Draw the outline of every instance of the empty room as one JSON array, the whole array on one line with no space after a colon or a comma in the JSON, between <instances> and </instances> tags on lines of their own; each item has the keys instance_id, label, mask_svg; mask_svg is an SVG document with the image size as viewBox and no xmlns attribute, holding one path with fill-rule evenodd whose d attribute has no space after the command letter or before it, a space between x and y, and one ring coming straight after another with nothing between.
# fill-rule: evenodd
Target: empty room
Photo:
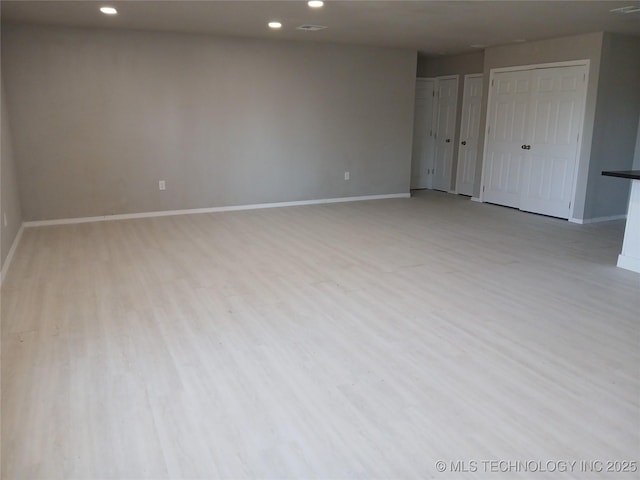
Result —
<instances>
[{"instance_id":1,"label":"empty room","mask_svg":"<svg viewBox=\"0 0 640 480\"><path fill-rule=\"evenodd\" d=\"M532 479L636 479L640 472L640 1L11 1L1 0L0 320L1 334L1 479Z\"/></svg>"}]
</instances>

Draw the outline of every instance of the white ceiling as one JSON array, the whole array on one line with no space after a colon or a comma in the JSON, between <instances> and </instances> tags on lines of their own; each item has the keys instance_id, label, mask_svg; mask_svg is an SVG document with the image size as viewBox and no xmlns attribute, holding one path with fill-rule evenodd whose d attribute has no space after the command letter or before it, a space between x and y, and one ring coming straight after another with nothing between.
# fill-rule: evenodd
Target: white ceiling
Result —
<instances>
[{"instance_id":1,"label":"white ceiling","mask_svg":"<svg viewBox=\"0 0 640 480\"><path fill-rule=\"evenodd\" d=\"M426 55L448 55L474 51L470 44L502 45L525 39L529 41L599 31L606 31L640 36L640 13L615 15L608 12L613 8L627 6L640 7L640 1L568 1L558 0L536 1L402 1L326 1L324 7L316 10L308 7L305 1L130 1L13 1L1 0L2 22L18 22L67 26L119 28L213 34L229 36L343 43L408 48L417 50ZM308 23L326 25L327 29L316 32L296 31L297 26ZM104 5L115 6L120 14L107 17L97 9ZM280 32L267 29L267 21L278 20L284 24Z\"/></svg>"}]
</instances>

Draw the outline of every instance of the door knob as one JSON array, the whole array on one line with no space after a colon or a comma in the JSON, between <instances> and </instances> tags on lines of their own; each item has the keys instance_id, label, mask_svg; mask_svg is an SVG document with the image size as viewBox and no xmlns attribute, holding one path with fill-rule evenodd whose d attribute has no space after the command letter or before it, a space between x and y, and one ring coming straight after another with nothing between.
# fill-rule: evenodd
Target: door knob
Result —
<instances>
[{"instance_id":1,"label":"door knob","mask_svg":"<svg viewBox=\"0 0 640 480\"><path fill-rule=\"evenodd\" d=\"M450 139L446 139L445 141L446 143L450 143L451 140Z\"/></svg>"},{"instance_id":2,"label":"door knob","mask_svg":"<svg viewBox=\"0 0 640 480\"><path fill-rule=\"evenodd\" d=\"M529 150L531 149L531 145L526 145L526 149Z\"/></svg>"},{"instance_id":3,"label":"door knob","mask_svg":"<svg viewBox=\"0 0 640 480\"><path fill-rule=\"evenodd\" d=\"M462 145L466 145L466 141L462 141L461 143Z\"/></svg>"},{"instance_id":4,"label":"door knob","mask_svg":"<svg viewBox=\"0 0 640 480\"><path fill-rule=\"evenodd\" d=\"M521 149L526 150L526 145L522 145L521 148Z\"/></svg>"}]
</instances>

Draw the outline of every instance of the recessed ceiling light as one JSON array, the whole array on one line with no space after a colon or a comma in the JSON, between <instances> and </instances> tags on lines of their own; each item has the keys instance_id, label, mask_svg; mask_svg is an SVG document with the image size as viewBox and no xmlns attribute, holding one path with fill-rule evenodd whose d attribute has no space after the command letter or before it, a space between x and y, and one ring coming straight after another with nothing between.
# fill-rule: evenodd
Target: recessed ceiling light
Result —
<instances>
[{"instance_id":1,"label":"recessed ceiling light","mask_svg":"<svg viewBox=\"0 0 640 480\"><path fill-rule=\"evenodd\" d=\"M109 15L113 15L117 14L117 10L115 8L111 7L101 7L100 10L103 13Z\"/></svg>"},{"instance_id":2,"label":"recessed ceiling light","mask_svg":"<svg viewBox=\"0 0 640 480\"><path fill-rule=\"evenodd\" d=\"M312 8L319 8L323 6L324 4L324 2L320 0L311 0L309 1L308 2L308 6Z\"/></svg>"},{"instance_id":3,"label":"recessed ceiling light","mask_svg":"<svg viewBox=\"0 0 640 480\"><path fill-rule=\"evenodd\" d=\"M283 25L279 22L275 21L268 23L269 28L274 29L280 29L282 26Z\"/></svg>"},{"instance_id":4,"label":"recessed ceiling light","mask_svg":"<svg viewBox=\"0 0 640 480\"><path fill-rule=\"evenodd\" d=\"M489 46L486 44L471 44L470 47L475 48L485 48Z\"/></svg>"},{"instance_id":5,"label":"recessed ceiling light","mask_svg":"<svg viewBox=\"0 0 640 480\"><path fill-rule=\"evenodd\" d=\"M636 13L640 12L640 7L636 6L627 6L625 7L616 8L611 10L610 9L610 13L621 14L625 14Z\"/></svg>"}]
</instances>

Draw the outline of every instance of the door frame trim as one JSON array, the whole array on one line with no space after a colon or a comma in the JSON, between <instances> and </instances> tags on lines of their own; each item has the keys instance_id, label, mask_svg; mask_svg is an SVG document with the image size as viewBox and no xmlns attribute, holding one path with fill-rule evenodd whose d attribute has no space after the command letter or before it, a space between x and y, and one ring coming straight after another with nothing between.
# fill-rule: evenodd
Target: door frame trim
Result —
<instances>
[{"instance_id":1,"label":"door frame trim","mask_svg":"<svg viewBox=\"0 0 640 480\"><path fill-rule=\"evenodd\" d=\"M569 221L574 218L574 212L576 201L577 183L584 136L584 121L586 110L586 101L588 93L590 70L590 59L585 59L581 60L577 60L547 63L502 67L490 69L489 76L487 102L487 106L485 114L485 126L482 162L481 182L480 186L479 201L484 203L484 193L486 166L488 133L489 127L488 119L490 118L489 109L492 99L492 84L496 73L520 71L577 66L584 66L586 75L585 98L582 115L581 114L579 131L580 139L577 146L576 155L576 161L574 167L571 196L571 204L569 208L568 217Z\"/></svg>"},{"instance_id":2,"label":"door frame trim","mask_svg":"<svg viewBox=\"0 0 640 480\"><path fill-rule=\"evenodd\" d=\"M465 105L465 91L468 79L481 78L484 84L484 74L482 73L477 73L473 74L465 74L463 77L463 90L461 111L460 118L460 123L458 143L458 154L456 160L456 174L455 185L453 191L454 194L459 194L458 187L459 184L460 148L459 142L461 141L462 131L462 124L463 116ZM480 132L478 132L478 138L480 138ZM484 95L484 85L483 86L483 97ZM482 97L481 99L481 108L482 106ZM479 152L476 152L476 156L477 156ZM482 113L480 112L480 118ZM474 181L475 184L475 178Z\"/></svg>"}]
</instances>

